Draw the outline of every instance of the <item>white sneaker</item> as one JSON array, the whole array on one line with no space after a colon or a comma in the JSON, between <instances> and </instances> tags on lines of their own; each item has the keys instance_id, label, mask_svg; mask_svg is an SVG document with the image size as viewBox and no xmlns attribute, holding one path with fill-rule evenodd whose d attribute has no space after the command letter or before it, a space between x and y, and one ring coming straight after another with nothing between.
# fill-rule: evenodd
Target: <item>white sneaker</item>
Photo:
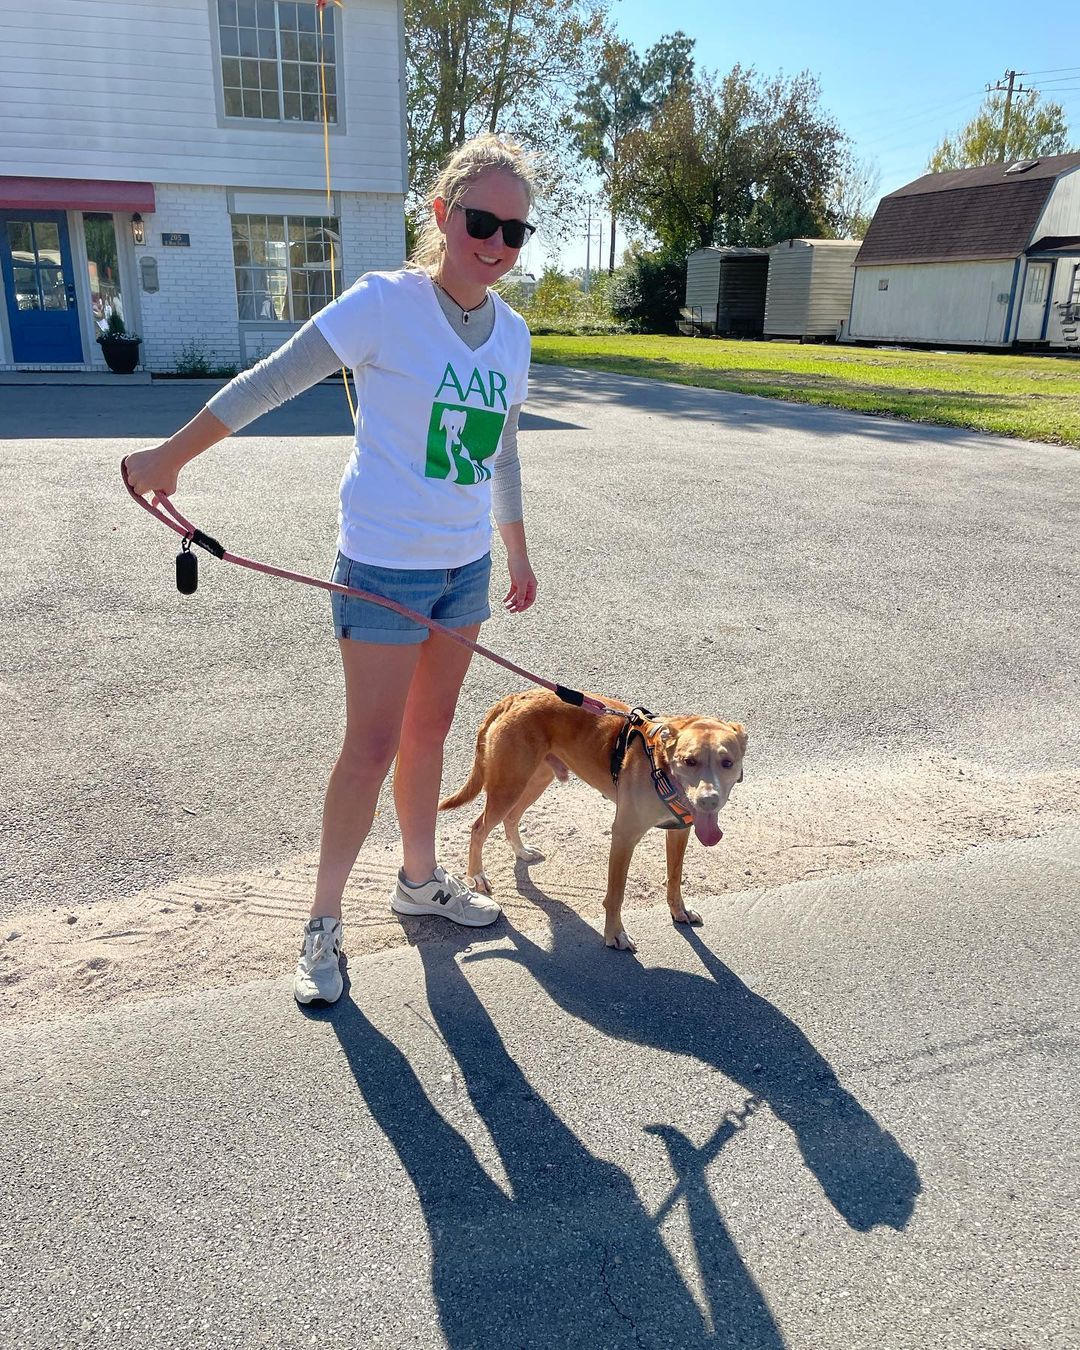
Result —
<instances>
[{"instance_id":1,"label":"white sneaker","mask_svg":"<svg viewBox=\"0 0 1080 1350\"><path fill-rule=\"evenodd\" d=\"M328 1004L335 1002L343 991L343 980L340 969L342 922L329 916L309 919L304 929L304 940L294 977L293 990L296 1001L304 1005L320 1000Z\"/></svg>"},{"instance_id":2,"label":"white sneaker","mask_svg":"<svg viewBox=\"0 0 1080 1350\"><path fill-rule=\"evenodd\" d=\"M500 906L488 897L472 891L462 882L448 873L440 866L436 866L433 877L426 882L415 886L405 880L404 871L399 871L397 884L391 895L391 907L395 912L405 915L438 915L465 926L475 927L486 926L494 922L501 913Z\"/></svg>"}]
</instances>

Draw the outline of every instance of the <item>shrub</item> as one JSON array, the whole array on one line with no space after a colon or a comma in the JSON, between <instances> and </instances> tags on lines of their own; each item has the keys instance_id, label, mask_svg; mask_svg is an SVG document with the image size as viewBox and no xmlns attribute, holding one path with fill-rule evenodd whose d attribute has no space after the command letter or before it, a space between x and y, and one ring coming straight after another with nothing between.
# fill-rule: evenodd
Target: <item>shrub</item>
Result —
<instances>
[{"instance_id":1,"label":"shrub","mask_svg":"<svg viewBox=\"0 0 1080 1350\"><path fill-rule=\"evenodd\" d=\"M235 364L215 364L211 353L196 338L184 345L176 364L176 375L187 378L231 378L238 373Z\"/></svg>"},{"instance_id":2,"label":"shrub","mask_svg":"<svg viewBox=\"0 0 1080 1350\"><path fill-rule=\"evenodd\" d=\"M630 250L624 264L615 274L610 291L610 306L613 317L637 333L676 333L680 311L684 303L686 279L686 260L662 254Z\"/></svg>"}]
</instances>

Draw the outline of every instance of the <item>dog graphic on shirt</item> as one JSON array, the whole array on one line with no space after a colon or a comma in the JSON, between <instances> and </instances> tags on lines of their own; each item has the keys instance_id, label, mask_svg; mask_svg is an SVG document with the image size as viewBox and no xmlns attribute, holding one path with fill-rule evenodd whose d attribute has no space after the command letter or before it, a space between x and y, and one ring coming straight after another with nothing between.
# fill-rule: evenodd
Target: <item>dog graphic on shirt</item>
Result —
<instances>
[{"instance_id":1,"label":"dog graphic on shirt","mask_svg":"<svg viewBox=\"0 0 1080 1350\"><path fill-rule=\"evenodd\" d=\"M473 456L462 437L468 418L468 409L445 407L440 417L439 428L445 435L445 450L450 469L447 479L453 482L476 483L490 476L490 470Z\"/></svg>"}]
</instances>

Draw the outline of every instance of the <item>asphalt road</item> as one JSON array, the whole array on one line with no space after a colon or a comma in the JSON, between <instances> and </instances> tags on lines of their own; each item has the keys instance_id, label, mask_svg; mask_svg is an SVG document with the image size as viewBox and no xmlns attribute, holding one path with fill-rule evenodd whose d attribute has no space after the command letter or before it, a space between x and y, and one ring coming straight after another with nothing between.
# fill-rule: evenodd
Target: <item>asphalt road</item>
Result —
<instances>
[{"instance_id":1,"label":"asphalt road","mask_svg":"<svg viewBox=\"0 0 1080 1350\"><path fill-rule=\"evenodd\" d=\"M333 1013L304 1018L292 1006L287 979L3 1033L0 1342L27 1350L346 1346L359 1347L791 1347L799 1350L1074 1347L1078 1342L1076 897L1080 835L983 847L954 858L732 896L704 904L706 928L676 931L655 909L634 919L641 957L606 951L595 930L566 912L549 940L515 931L438 937L353 963L349 990Z\"/></svg>"},{"instance_id":2,"label":"asphalt road","mask_svg":"<svg viewBox=\"0 0 1080 1350\"><path fill-rule=\"evenodd\" d=\"M522 440L527 524L542 597L526 616L497 615L484 631L488 645L541 674L663 711L704 711L745 722L752 736L748 770L760 779L865 756L903 756L930 748L1009 772L1075 768L1080 735L1077 635L1080 625L1080 487L1076 451L650 382L538 367ZM130 502L117 477L121 455L170 434L210 396L207 387L178 382L129 389L0 387L0 496L5 524L0 583L6 638L0 657L0 771L9 787L3 818L0 914L125 894L172 878L265 866L284 852L317 850L322 796L343 723L340 671L326 596L201 557L198 594L179 596L172 577L177 538ZM334 553L337 484L347 454L348 412L340 386L322 385L211 451L184 471L177 505L235 553L328 577ZM484 709L515 684L500 668L474 661L447 751L447 782L471 763L474 729ZM506 578L498 561L492 591Z\"/></svg>"},{"instance_id":3,"label":"asphalt road","mask_svg":"<svg viewBox=\"0 0 1080 1350\"><path fill-rule=\"evenodd\" d=\"M446 934L352 963L350 996L330 1015L300 1016L282 980L20 1027L1 1041L0 1339L27 1347L368 1346L1072 1346L1076 1344L1076 898L1080 834L1059 824L1040 835L788 886L705 897L705 929L677 932L657 910L635 916L640 959L604 951L594 930L520 874L553 925L550 937L500 927L485 939ZM1012 778L1074 773L1078 754L1076 452L726 395L539 368L523 438L527 517L543 599L528 616L495 618L487 642L553 677L664 709L716 711L750 726L749 774L780 798L792 773L835 775L854 757L890 764L927 750ZM130 389L0 389L2 686L0 915L131 894L174 877L217 875L316 848L320 799L341 724L339 677L324 599L203 558L196 597L172 590L173 539L126 500L115 471L122 453L165 435L199 407L208 390L180 384ZM327 385L210 453L181 479L180 508L237 552L325 574L332 562L336 482L347 450L343 394ZM479 712L508 687L502 671L474 664L448 752L448 779L466 765Z\"/></svg>"}]
</instances>

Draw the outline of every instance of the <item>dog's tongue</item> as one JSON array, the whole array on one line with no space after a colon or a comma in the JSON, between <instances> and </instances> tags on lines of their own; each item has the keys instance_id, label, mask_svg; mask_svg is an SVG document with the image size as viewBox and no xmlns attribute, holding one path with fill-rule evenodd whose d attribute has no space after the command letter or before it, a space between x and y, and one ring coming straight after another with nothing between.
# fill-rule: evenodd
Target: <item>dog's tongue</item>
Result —
<instances>
[{"instance_id":1,"label":"dog's tongue","mask_svg":"<svg viewBox=\"0 0 1080 1350\"><path fill-rule=\"evenodd\" d=\"M694 811L693 816L694 830L700 842L706 846L713 846L719 842L722 837L722 831L719 826L716 812L708 813Z\"/></svg>"}]
</instances>

